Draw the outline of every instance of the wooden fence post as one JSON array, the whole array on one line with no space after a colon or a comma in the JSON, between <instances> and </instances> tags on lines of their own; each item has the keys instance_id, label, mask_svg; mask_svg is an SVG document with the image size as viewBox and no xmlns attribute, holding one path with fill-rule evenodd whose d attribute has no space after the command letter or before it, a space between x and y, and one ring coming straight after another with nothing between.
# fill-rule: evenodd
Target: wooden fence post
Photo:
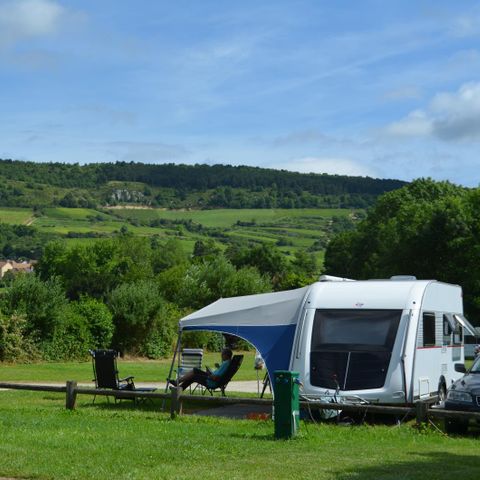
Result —
<instances>
[{"instance_id":1,"label":"wooden fence post","mask_svg":"<svg viewBox=\"0 0 480 480\"><path fill-rule=\"evenodd\" d=\"M66 382L66 408L70 410L76 409L75 408L77 393L76 388L77 390L77 383L78 382L70 380Z\"/></svg>"},{"instance_id":2,"label":"wooden fence post","mask_svg":"<svg viewBox=\"0 0 480 480\"><path fill-rule=\"evenodd\" d=\"M428 421L428 403L426 402L419 401L415 403L416 413L416 424L419 425Z\"/></svg>"},{"instance_id":3,"label":"wooden fence post","mask_svg":"<svg viewBox=\"0 0 480 480\"><path fill-rule=\"evenodd\" d=\"M171 390L171 400L170 411L171 419L175 419L178 414L179 416L182 412L182 403L179 397L181 396L182 392L182 388L180 387L173 387L172 385Z\"/></svg>"}]
</instances>

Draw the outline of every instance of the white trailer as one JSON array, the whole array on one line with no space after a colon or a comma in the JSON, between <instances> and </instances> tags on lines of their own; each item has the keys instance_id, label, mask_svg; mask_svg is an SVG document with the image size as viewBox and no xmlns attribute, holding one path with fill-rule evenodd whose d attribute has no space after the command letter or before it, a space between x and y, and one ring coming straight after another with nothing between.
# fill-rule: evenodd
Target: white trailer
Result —
<instances>
[{"instance_id":1,"label":"white trailer","mask_svg":"<svg viewBox=\"0 0 480 480\"><path fill-rule=\"evenodd\" d=\"M436 395L444 398L447 388L463 374L455 372L455 363L464 363L464 348L463 343L464 329L474 329L463 316L462 287L434 281L421 281L406 277L393 277L389 280L347 281L332 281L318 282L312 286L307 296L302 316L298 321L290 366L292 370L299 371L307 395L317 397L333 395L385 404L409 403Z\"/></svg>"},{"instance_id":2,"label":"white trailer","mask_svg":"<svg viewBox=\"0 0 480 480\"><path fill-rule=\"evenodd\" d=\"M409 403L436 395L444 396L446 389L462 375L455 371L455 363L464 363L464 330L474 331L463 315L462 292L461 287L431 280L417 280L413 277L393 277L389 280L354 281L333 277L323 277L321 281L300 289L282 292L221 299L180 320L180 339L182 330L208 330L232 334L245 339L255 346L264 359L271 379L274 371L288 369L299 372L305 396L321 398L335 395L338 400L359 400L386 404Z\"/></svg>"}]
</instances>

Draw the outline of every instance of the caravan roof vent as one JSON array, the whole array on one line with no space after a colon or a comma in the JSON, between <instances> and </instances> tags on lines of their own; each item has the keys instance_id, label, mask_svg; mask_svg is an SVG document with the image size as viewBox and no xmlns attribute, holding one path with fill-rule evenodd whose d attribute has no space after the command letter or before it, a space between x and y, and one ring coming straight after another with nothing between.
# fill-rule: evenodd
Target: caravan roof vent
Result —
<instances>
[{"instance_id":1,"label":"caravan roof vent","mask_svg":"<svg viewBox=\"0 0 480 480\"><path fill-rule=\"evenodd\" d=\"M390 277L390 280L395 281L412 281L417 280L416 276L410 275L396 275Z\"/></svg>"},{"instance_id":2,"label":"caravan roof vent","mask_svg":"<svg viewBox=\"0 0 480 480\"><path fill-rule=\"evenodd\" d=\"M329 275L322 275L319 277L319 281L322 282L339 282L352 281L356 281L351 279L346 278L333 276Z\"/></svg>"}]
</instances>

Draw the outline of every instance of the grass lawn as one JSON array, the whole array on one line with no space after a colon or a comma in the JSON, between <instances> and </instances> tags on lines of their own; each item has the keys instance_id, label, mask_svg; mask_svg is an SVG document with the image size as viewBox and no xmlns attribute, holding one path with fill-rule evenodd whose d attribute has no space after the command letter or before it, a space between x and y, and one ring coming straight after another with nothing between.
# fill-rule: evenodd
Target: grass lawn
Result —
<instances>
[{"instance_id":1,"label":"grass lawn","mask_svg":"<svg viewBox=\"0 0 480 480\"><path fill-rule=\"evenodd\" d=\"M76 411L64 410L64 395L0 390L0 476L42 479L89 479L93 478L146 479L190 478L213 479L224 477L230 480L241 479L369 479L425 479L426 475L434 479L473 478L480 473L478 457L478 438L449 438L436 431L417 431L409 426L363 426L345 427L327 424L302 424L299 436L291 441L274 441L272 421L244 421L192 416L183 416L173 420L159 410L159 403L134 408L130 401L115 405L101 401L93 406L89 397L79 395Z\"/></svg>"},{"instance_id":2,"label":"grass lawn","mask_svg":"<svg viewBox=\"0 0 480 480\"><path fill-rule=\"evenodd\" d=\"M93 373L91 361L83 362L46 363L24 364L10 364L0 363L0 382L65 382L69 380L75 380L79 382L90 382L93 378ZM117 363L120 376L134 375L137 382L164 382L167 378L171 363L171 359L155 360L127 360L119 359ZM242 352L245 357L242 365L234 380L238 381L247 380L256 380L256 374L253 367L254 363L254 351L249 352ZM220 361L220 354L207 352L204 356L204 364L213 367L215 363Z\"/></svg>"}]
</instances>

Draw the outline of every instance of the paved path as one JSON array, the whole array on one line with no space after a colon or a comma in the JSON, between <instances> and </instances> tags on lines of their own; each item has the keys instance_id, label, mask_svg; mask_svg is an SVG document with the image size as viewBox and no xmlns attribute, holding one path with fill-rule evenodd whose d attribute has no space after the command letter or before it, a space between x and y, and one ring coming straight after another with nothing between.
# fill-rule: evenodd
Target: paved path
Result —
<instances>
[{"instance_id":1,"label":"paved path","mask_svg":"<svg viewBox=\"0 0 480 480\"><path fill-rule=\"evenodd\" d=\"M226 390L227 392L252 393L257 393L258 389L257 380L251 381L233 381L229 383ZM165 382L135 382L136 386L140 388L155 388L159 390L164 390L166 385ZM63 386L66 384L62 382L28 382L24 381L18 382L13 381L10 383L33 384L55 386ZM92 383L87 383L79 382L79 386L92 387L95 385ZM259 387L261 392L262 386L262 382L260 382ZM267 392L269 391L267 388Z\"/></svg>"}]
</instances>

